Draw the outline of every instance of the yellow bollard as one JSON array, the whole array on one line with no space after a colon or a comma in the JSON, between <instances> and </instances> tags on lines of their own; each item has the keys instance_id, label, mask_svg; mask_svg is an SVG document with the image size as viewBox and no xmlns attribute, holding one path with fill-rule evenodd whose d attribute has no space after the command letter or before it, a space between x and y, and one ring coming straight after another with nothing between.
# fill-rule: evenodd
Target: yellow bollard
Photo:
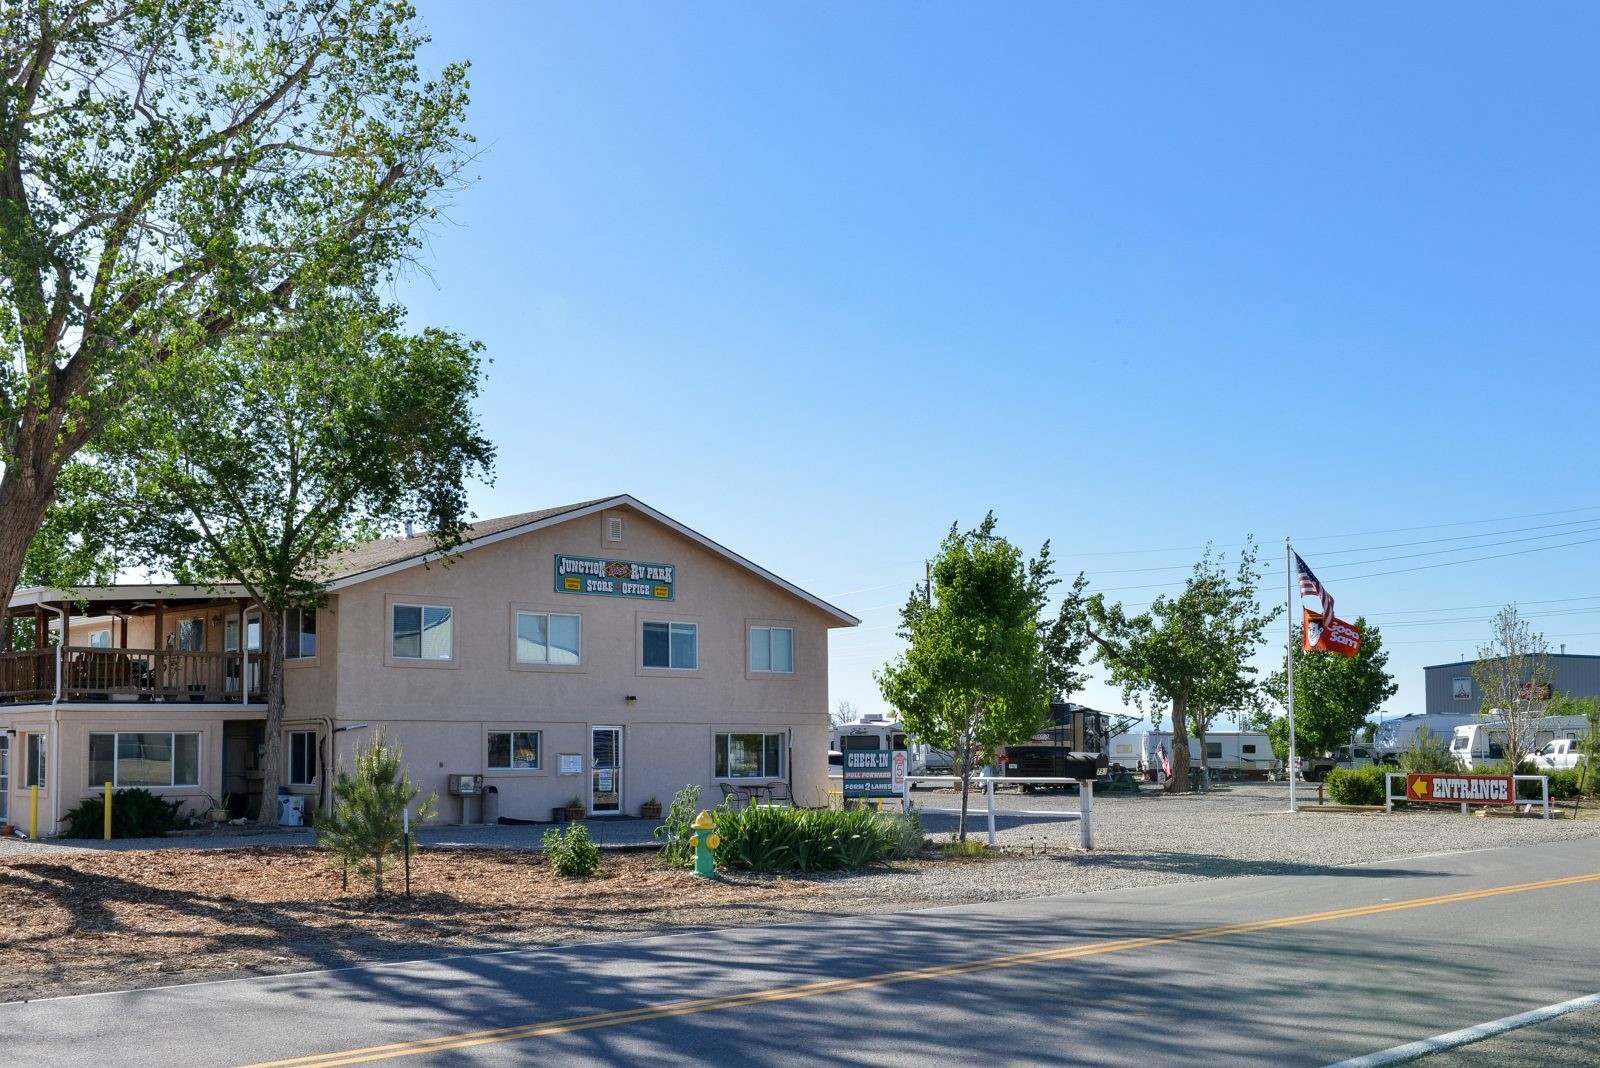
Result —
<instances>
[{"instance_id":1,"label":"yellow bollard","mask_svg":"<svg viewBox=\"0 0 1600 1068\"><path fill-rule=\"evenodd\" d=\"M30 839L37 839L39 792L39 788L36 783L31 790L31 796Z\"/></svg>"},{"instance_id":2,"label":"yellow bollard","mask_svg":"<svg viewBox=\"0 0 1600 1068\"><path fill-rule=\"evenodd\" d=\"M112 837L112 783L108 781L104 783L104 841L110 841Z\"/></svg>"}]
</instances>

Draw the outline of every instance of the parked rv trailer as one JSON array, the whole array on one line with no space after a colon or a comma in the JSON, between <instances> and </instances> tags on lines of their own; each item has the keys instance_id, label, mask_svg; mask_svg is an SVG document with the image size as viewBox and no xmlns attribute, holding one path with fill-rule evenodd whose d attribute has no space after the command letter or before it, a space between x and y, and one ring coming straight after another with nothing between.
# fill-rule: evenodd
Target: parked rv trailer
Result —
<instances>
[{"instance_id":1,"label":"parked rv trailer","mask_svg":"<svg viewBox=\"0 0 1600 1068\"><path fill-rule=\"evenodd\" d=\"M1263 776L1278 766L1269 738L1263 731L1210 731L1206 737L1206 764L1214 771L1236 771ZM1170 767L1172 748L1172 733L1163 731L1136 731L1117 735L1110 740L1108 752L1110 763L1142 774L1149 779L1157 779L1162 767L1160 752L1165 747ZM1191 765L1197 768L1201 765L1200 740L1190 737L1189 742Z\"/></svg>"},{"instance_id":2,"label":"parked rv trailer","mask_svg":"<svg viewBox=\"0 0 1600 1068\"><path fill-rule=\"evenodd\" d=\"M949 751L934 748L909 737L899 722L880 713L868 713L859 720L834 726L830 738L830 751L841 752L852 749L878 749L895 751L904 750L908 752L908 773L914 775L937 775L950 773L953 764Z\"/></svg>"},{"instance_id":3,"label":"parked rv trailer","mask_svg":"<svg viewBox=\"0 0 1600 1068\"><path fill-rule=\"evenodd\" d=\"M1504 720L1497 718L1487 718L1458 726L1453 733L1451 752L1457 763L1465 770L1473 770L1487 764L1500 763L1510 759L1506 749L1508 737ZM1547 743L1558 738L1578 739L1587 731L1588 723L1586 715L1546 717L1537 721L1534 738L1530 741L1535 748L1541 748Z\"/></svg>"},{"instance_id":4,"label":"parked rv trailer","mask_svg":"<svg viewBox=\"0 0 1600 1068\"><path fill-rule=\"evenodd\" d=\"M1375 737L1375 744L1384 762L1397 763L1399 755L1411 747L1422 730L1426 729L1435 739L1441 739L1448 743L1452 738L1456 727L1478 721L1477 713L1414 713L1382 721Z\"/></svg>"},{"instance_id":5,"label":"parked rv trailer","mask_svg":"<svg viewBox=\"0 0 1600 1068\"><path fill-rule=\"evenodd\" d=\"M1069 778L1092 780L1101 777L1108 767L1106 730L1110 719L1105 713L1070 702L1051 701L1045 729L1024 743L1007 747L999 753L998 762L1003 776L1015 778Z\"/></svg>"}]
</instances>

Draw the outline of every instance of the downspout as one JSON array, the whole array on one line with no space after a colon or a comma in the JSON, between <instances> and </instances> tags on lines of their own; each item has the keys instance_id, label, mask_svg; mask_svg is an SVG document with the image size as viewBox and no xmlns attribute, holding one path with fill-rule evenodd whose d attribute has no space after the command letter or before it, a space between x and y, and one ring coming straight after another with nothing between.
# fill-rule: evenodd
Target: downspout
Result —
<instances>
[{"instance_id":1,"label":"downspout","mask_svg":"<svg viewBox=\"0 0 1600 1068\"><path fill-rule=\"evenodd\" d=\"M51 607L41 601L41 607L56 613L61 624L60 638L55 647L55 689L50 706L49 753L46 773L47 781L53 776L57 783L56 788L51 788L51 822L49 835L54 838L59 828L59 812L61 772L58 707L63 695L63 654L68 635L65 610Z\"/></svg>"},{"instance_id":2,"label":"downspout","mask_svg":"<svg viewBox=\"0 0 1600 1068\"><path fill-rule=\"evenodd\" d=\"M336 757L336 736L333 729L333 717L324 715L317 717L323 726L322 743L318 749L325 749L326 753L325 761L319 771L318 812L331 812L332 796L332 780Z\"/></svg>"}]
</instances>

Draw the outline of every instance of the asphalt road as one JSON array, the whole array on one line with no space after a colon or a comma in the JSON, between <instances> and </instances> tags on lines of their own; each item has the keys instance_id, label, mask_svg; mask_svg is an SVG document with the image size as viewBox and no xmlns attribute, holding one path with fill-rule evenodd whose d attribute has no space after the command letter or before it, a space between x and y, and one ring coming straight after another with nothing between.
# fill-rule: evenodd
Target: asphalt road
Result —
<instances>
[{"instance_id":1,"label":"asphalt road","mask_svg":"<svg viewBox=\"0 0 1600 1068\"><path fill-rule=\"evenodd\" d=\"M305 1065L396 1062L457 1065L566 1064L921 1065L926 1063L1323 1065L1599 991L1600 932L1589 920L1600 897L1600 841L1590 840L1372 864L1322 875L1257 877L663 937L0 1006L0 1042L6 1064L233 1065L282 1060ZM1497 1040L1534 1041L1545 1028L1582 1027L1569 1018Z\"/></svg>"}]
</instances>

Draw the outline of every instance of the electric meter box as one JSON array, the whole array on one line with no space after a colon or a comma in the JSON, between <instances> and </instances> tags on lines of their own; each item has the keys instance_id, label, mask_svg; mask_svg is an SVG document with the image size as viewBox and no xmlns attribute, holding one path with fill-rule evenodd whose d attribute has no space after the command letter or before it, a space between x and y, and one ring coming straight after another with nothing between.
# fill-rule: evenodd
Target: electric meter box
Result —
<instances>
[{"instance_id":1,"label":"electric meter box","mask_svg":"<svg viewBox=\"0 0 1600 1068\"><path fill-rule=\"evenodd\" d=\"M447 778L447 790L449 794L457 796L474 796L482 794L483 786L483 774L450 774Z\"/></svg>"}]
</instances>

